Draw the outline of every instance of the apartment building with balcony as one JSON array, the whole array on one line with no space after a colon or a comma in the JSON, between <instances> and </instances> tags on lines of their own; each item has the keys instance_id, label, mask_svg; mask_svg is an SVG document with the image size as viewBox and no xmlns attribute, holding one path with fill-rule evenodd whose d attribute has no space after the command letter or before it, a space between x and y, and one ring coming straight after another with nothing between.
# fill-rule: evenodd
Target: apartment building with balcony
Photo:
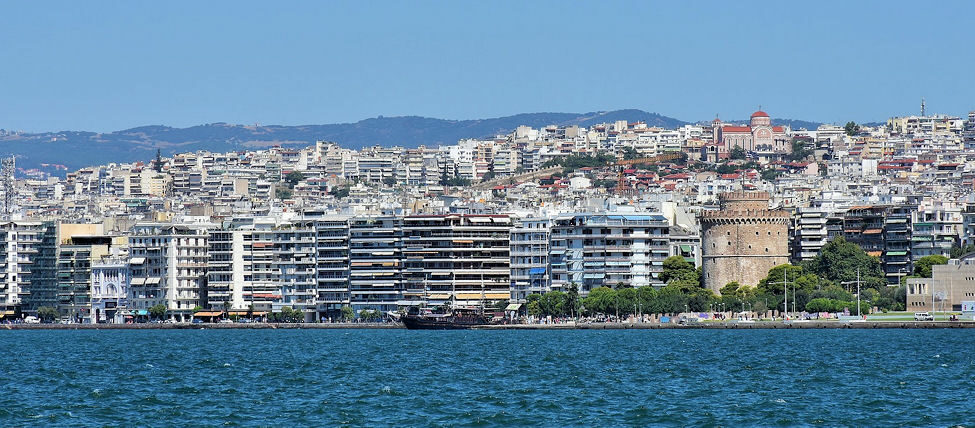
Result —
<instances>
[{"instance_id":1,"label":"apartment building with balcony","mask_svg":"<svg viewBox=\"0 0 975 428\"><path fill-rule=\"evenodd\" d=\"M344 217L323 217L312 220L312 225L315 231L316 247L316 310L318 319L339 319L341 315L341 308L350 304L350 263L349 220Z\"/></svg>"},{"instance_id":2,"label":"apartment building with balcony","mask_svg":"<svg viewBox=\"0 0 975 428\"><path fill-rule=\"evenodd\" d=\"M511 303L522 304L527 303L527 296L531 294L542 294L551 290L549 255L550 248L549 244L552 219L548 218L527 218L515 220L510 233L509 244L510 249L511 293Z\"/></svg>"},{"instance_id":3,"label":"apartment building with balcony","mask_svg":"<svg viewBox=\"0 0 975 428\"><path fill-rule=\"evenodd\" d=\"M407 216L403 218L403 238L404 278L408 284L425 284L423 300L432 305L447 304L472 307L510 299L510 255L509 242L512 223L509 215L429 215Z\"/></svg>"},{"instance_id":4,"label":"apartment building with balcony","mask_svg":"<svg viewBox=\"0 0 975 428\"><path fill-rule=\"evenodd\" d=\"M170 318L187 322L192 316L194 308L207 303L206 292L208 255L209 249L209 232L216 226L206 223L177 224L161 223L139 223L132 228L129 244L131 276L130 285L130 305L142 314L149 308L158 304L166 305Z\"/></svg>"},{"instance_id":5,"label":"apartment building with balcony","mask_svg":"<svg viewBox=\"0 0 975 428\"><path fill-rule=\"evenodd\" d=\"M281 292L281 301L273 303L272 310L279 311L284 305L303 312L307 321L315 320L317 316L317 305L318 289L316 255L317 251L316 242L316 233L314 221L308 220L299 220L279 225L273 230L273 265Z\"/></svg>"},{"instance_id":6,"label":"apartment building with balcony","mask_svg":"<svg viewBox=\"0 0 975 428\"><path fill-rule=\"evenodd\" d=\"M419 304L422 297L422 283L410 288L404 278L404 265L402 217L392 216L368 216L349 219L349 268L348 273L349 303L356 312L366 309L370 310L391 311L398 307Z\"/></svg>"},{"instance_id":7,"label":"apartment building with balcony","mask_svg":"<svg viewBox=\"0 0 975 428\"><path fill-rule=\"evenodd\" d=\"M669 224L664 216L657 214L573 214L556 217L552 224L550 257L552 288L565 289L573 284L579 287L580 295L586 296L590 290L601 286L616 287L621 286L625 287L660 286L665 285L659 278L664 260L670 256Z\"/></svg>"},{"instance_id":8,"label":"apartment building with balcony","mask_svg":"<svg viewBox=\"0 0 975 428\"><path fill-rule=\"evenodd\" d=\"M38 307L57 307L56 252L57 254L56 226L53 222L12 221L0 223L0 319L11 319L26 314L36 315Z\"/></svg>"},{"instance_id":9,"label":"apartment building with balcony","mask_svg":"<svg viewBox=\"0 0 975 428\"><path fill-rule=\"evenodd\" d=\"M792 239L792 259L795 261L806 261L811 260L816 257L821 249L828 241L828 237L827 224L829 213L825 210L817 208L800 208L797 213L793 216Z\"/></svg>"},{"instance_id":10,"label":"apartment building with balcony","mask_svg":"<svg viewBox=\"0 0 975 428\"><path fill-rule=\"evenodd\" d=\"M913 213L912 223L913 229L911 240L911 255L914 261L929 255L939 255L950 257L951 248L960 243L964 227L964 220L961 207L952 204L934 203L929 203L921 206Z\"/></svg>"},{"instance_id":11,"label":"apartment building with balcony","mask_svg":"<svg viewBox=\"0 0 975 428\"><path fill-rule=\"evenodd\" d=\"M58 313L77 322L91 322L96 321L92 312L92 266L107 257L118 256L125 253L126 237L114 236L97 233L93 234L84 233L80 234L67 232L75 226L97 226L95 225L60 225L59 248L57 259L57 283ZM87 228L85 232L94 231L95 228Z\"/></svg>"},{"instance_id":12,"label":"apartment building with balcony","mask_svg":"<svg viewBox=\"0 0 975 428\"><path fill-rule=\"evenodd\" d=\"M255 218L238 219L226 228L217 229L210 231L209 248L209 258L206 307L216 310L223 310L229 304L229 309L240 311L252 309L259 312L270 311L274 302L282 300L281 291L277 283L277 270L274 264L274 229L278 222L272 218L259 217Z\"/></svg>"}]
</instances>

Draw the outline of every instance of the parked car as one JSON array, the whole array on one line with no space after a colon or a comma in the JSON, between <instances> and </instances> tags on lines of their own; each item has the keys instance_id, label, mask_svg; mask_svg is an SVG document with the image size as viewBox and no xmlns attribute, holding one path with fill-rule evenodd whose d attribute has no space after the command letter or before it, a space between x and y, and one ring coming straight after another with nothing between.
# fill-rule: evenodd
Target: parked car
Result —
<instances>
[{"instance_id":1,"label":"parked car","mask_svg":"<svg viewBox=\"0 0 975 428\"><path fill-rule=\"evenodd\" d=\"M914 315L914 319L917 321L934 321L934 316L929 312L916 312Z\"/></svg>"},{"instance_id":2,"label":"parked car","mask_svg":"<svg viewBox=\"0 0 975 428\"><path fill-rule=\"evenodd\" d=\"M40 319L38 317L34 316L28 316L26 317L25 317L23 322L27 324L38 324L40 323Z\"/></svg>"}]
</instances>

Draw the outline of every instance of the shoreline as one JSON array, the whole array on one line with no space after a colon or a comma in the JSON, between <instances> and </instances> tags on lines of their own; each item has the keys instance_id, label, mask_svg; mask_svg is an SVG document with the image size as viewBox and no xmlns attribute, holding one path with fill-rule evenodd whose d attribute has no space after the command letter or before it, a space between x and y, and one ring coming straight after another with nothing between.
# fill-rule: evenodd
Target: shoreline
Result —
<instances>
[{"instance_id":1,"label":"shoreline","mask_svg":"<svg viewBox=\"0 0 975 428\"><path fill-rule=\"evenodd\" d=\"M964 329L975 328L975 322L943 321L855 321L851 322L835 321L812 321L802 322L761 321L752 323L723 322L686 324L666 323L615 323L519 324L487 325L474 327L473 330L632 330L681 329L693 330L710 329ZM184 330L281 329L405 329L404 325L397 323L376 324L316 323L246 323L232 324L155 323L151 324L8 324L0 325L0 331L5 330Z\"/></svg>"}]
</instances>

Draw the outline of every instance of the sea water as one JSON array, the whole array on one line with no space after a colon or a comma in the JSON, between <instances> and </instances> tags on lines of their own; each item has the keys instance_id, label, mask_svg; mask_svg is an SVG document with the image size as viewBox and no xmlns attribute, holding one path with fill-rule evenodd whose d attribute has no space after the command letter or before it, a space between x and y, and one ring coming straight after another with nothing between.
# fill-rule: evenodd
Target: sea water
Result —
<instances>
[{"instance_id":1,"label":"sea water","mask_svg":"<svg viewBox=\"0 0 975 428\"><path fill-rule=\"evenodd\" d=\"M0 331L0 426L247 426L258 425L539 426L702 425L747 426L938 426L975 424L975 330L762 330L514 331L299 330L14 331Z\"/></svg>"}]
</instances>

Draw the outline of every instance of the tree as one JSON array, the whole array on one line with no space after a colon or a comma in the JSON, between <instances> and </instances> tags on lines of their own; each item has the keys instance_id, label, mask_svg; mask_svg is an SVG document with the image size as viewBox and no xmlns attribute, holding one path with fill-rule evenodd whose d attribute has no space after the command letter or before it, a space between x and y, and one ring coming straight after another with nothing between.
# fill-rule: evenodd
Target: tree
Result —
<instances>
[{"instance_id":1,"label":"tree","mask_svg":"<svg viewBox=\"0 0 975 428\"><path fill-rule=\"evenodd\" d=\"M471 185L471 180L459 176L455 176L455 177L444 180L443 176L441 180L441 185L459 187L466 187Z\"/></svg>"},{"instance_id":2,"label":"tree","mask_svg":"<svg viewBox=\"0 0 975 428\"><path fill-rule=\"evenodd\" d=\"M564 292L558 291L551 291L542 295L539 301L539 305L543 314L543 315L560 316L567 314L566 296Z\"/></svg>"},{"instance_id":3,"label":"tree","mask_svg":"<svg viewBox=\"0 0 975 428\"><path fill-rule=\"evenodd\" d=\"M743 160L746 158L747 154L744 148L736 144L732 149L730 153L730 159L737 160Z\"/></svg>"},{"instance_id":4,"label":"tree","mask_svg":"<svg viewBox=\"0 0 975 428\"><path fill-rule=\"evenodd\" d=\"M960 258L960 257L970 253L975 252L975 244L968 244L964 246L953 245L950 251L950 257L954 259Z\"/></svg>"},{"instance_id":5,"label":"tree","mask_svg":"<svg viewBox=\"0 0 975 428\"><path fill-rule=\"evenodd\" d=\"M161 150L157 148L157 152L155 160L153 166L154 170L158 173L162 171L163 163L161 156Z\"/></svg>"},{"instance_id":6,"label":"tree","mask_svg":"<svg viewBox=\"0 0 975 428\"><path fill-rule=\"evenodd\" d=\"M40 320L44 322L51 322L55 320L59 315L58 311L55 308L47 306L43 306L38 308L37 315Z\"/></svg>"},{"instance_id":7,"label":"tree","mask_svg":"<svg viewBox=\"0 0 975 428\"><path fill-rule=\"evenodd\" d=\"M305 175L298 171L291 171L284 177L284 181L288 183L289 187L293 188L297 184L305 179Z\"/></svg>"},{"instance_id":8,"label":"tree","mask_svg":"<svg viewBox=\"0 0 975 428\"><path fill-rule=\"evenodd\" d=\"M779 172L773 167L762 169L760 174L762 179L766 181L773 181L779 176Z\"/></svg>"},{"instance_id":9,"label":"tree","mask_svg":"<svg viewBox=\"0 0 975 428\"><path fill-rule=\"evenodd\" d=\"M573 318L578 314L580 301L579 299L578 286L576 283L572 282L568 286L566 294L566 306L568 307L570 314Z\"/></svg>"},{"instance_id":10,"label":"tree","mask_svg":"<svg viewBox=\"0 0 975 428\"><path fill-rule=\"evenodd\" d=\"M851 136L853 136L859 134L860 129L859 125L852 121L848 122L847 122L844 128L846 135Z\"/></svg>"},{"instance_id":11,"label":"tree","mask_svg":"<svg viewBox=\"0 0 975 428\"><path fill-rule=\"evenodd\" d=\"M616 291L608 287L602 286L591 290L588 296L583 300L583 304L589 313L600 313L607 314L615 311L615 307Z\"/></svg>"},{"instance_id":12,"label":"tree","mask_svg":"<svg viewBox=\"0 0 975 428\"><path fill-rule=\"evenodd\" d=\"M398 183L395 177L384 177L382 181L384 185L389 186L394 186Z\"/></svg>"},{"instance_id":13,"label":"tree","mask_svg":"<svg viewBox=\"0 0 975 428\"><path fill-rule=\"evenodd\" d=\"M681 256L671 256L664 260L662 264L662 272L659 278L666 283L674 281L682 281L691 283L695 283L699 281L699 275L695 267L688 262Z\"/></svg>"},{"instance_id":14,"label":"tree","mask_svg":"<svg viewBox=\"0 0 975 428\"><path fill-rule=\"evenodd\" d=\"M621 155L624 160L629 160L638 159L642 156L636 150L635 148L627 146L623 146L620 150Z\"/></svg>"},{"instance_id":15,"label":"tree","mask_svg":"<svg viewBox=\"0 0 975 428\"><path fill-rule=\"evenodd\" d=\"M848 242L842 237L838 237L825 245L814 259L804 263L803 266L805 271L815 274L820 278L838 285L844 282L857 281L857 273L859 269L860 278L866 288L879 288L887 285L886 280L881 268L879 259L869 255L856 244Z\"/></svg>"},{"instance_id":16,"label":"tree","mask_svg":"<svg viewBox=\"0 0 975 428\"><path fill-rule=\"evenodd\" d=\"M328 192L333 196L338 199L342 199L348 197L350 192L350 187L346 185L347 186L334 187Z\"/></svg>"},{"instance_id":17,"label":"tree","mask_svg":"<svg viewBox=\"0 0 975 428\"><path fill-rule=\"evenodd\" d=\"M791 161L801 161L806 159L815 152L807 147L805 141L797 138L793 138L791 142L792 150L788 157Z\"/></svg>"},{"instance_id":18,"label":"tree","mask_svg":"<svg viewBox=\"0 0 975 428\"><path fill-rule=\"evenodd\" d=\"M803 267L789 264L785 264L773 267L768 273L767 276L760 281L757 287L759 292L772 295L779 295L784 294L784 286L783 282L788 278L789 290L790 294L794 288L808 293L821 287L820 279L816 274L805 272Z\"/></svg>"},{"instance_id":19,"label":"tree","mask_svg":"<svg viewBox=\"0 0 975 428\"><path fill-rule=\"evenodd\" d=\"M355 312L350 306L346 305L341 307L340 311L342 320L346 322L351 321L355 316Z\"/></svg>"},{"instance_id":20,"label":"tree","mask_svg":"<svg viewBox=\"0 0 975 428\"><path fill-rule=\"evenodd\" d=\"M930 255L922 257L916 262L914 264L914 275L918 277L927 278L932 278L932 265L942 265L947 264L949 259L947 257L940 255Z\"/></svg>"},{"instance_id":21,"label":"tree","mask_svg":"<svg viewBox=\"0 0 975 428\"><path fill-rule=\"evenodd\" d=\"M167 311L166 306L162 304L158 304L149 308L148 311L151 317L151 318L155 319L160 320L164 318Z\"/></svg>"},{"instance_id":22,"label":"tree","mask_svg":"<svg viewBox=\"0 0 975 428\"><path fill-rule=\"evenodd\" d=\"M292 191L289 189L281 187L277 187L275 190L275 197L278 199L288 199L292 197Z\"/></svg>"}]
</instances>

